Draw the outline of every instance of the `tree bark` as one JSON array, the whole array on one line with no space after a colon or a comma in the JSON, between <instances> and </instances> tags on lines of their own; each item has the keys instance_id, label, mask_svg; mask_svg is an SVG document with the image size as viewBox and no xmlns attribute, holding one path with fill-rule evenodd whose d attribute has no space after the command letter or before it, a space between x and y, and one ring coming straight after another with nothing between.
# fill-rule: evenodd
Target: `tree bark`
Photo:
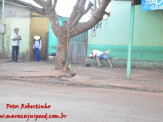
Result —
<instances>
[{"instance_id":1,"label":"tree bark","mask_svg":"<svg viewBox=\"0 0 163 122\"><path fill-rule=\"evenodd\" d=\"M68 51L67 53L68 49L68 45L67 44L69 43L67 43L69 40L69 38L63 37L58 37L57 48L56 56L55 63L55 68L56 70L60 70L64 69L65 70L69 70L64 68L68 68L68 64L66 67L67 62L66 64L68 56ZM69 65L69 62L68 63Z\"/></svg>"}]
</instances>

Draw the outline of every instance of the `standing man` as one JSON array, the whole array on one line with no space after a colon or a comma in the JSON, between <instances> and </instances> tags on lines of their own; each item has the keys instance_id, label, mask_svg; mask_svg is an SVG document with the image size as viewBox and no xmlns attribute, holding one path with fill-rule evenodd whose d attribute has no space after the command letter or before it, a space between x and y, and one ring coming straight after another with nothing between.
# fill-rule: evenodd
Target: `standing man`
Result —
<instances>
[{"instance_id":1,"label":"standing man","mask_svg":"<svg viewBox=\"0 0 163 122\"><path fill-rule=\"evenodd\" d=\"M19 28L15 28L14 31L11 36L12 44L12 62L15 62L13 61L18 62L19 48L20 40L22 40L20 35L19 34Z\"/></svg>"}]
</instances>

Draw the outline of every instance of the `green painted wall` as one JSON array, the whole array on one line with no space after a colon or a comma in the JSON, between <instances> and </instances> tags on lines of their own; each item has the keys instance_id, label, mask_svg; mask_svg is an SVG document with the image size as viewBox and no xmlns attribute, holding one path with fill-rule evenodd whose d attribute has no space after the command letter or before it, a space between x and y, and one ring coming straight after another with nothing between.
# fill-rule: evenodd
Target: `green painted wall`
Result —
<instances>
[{"instance_id":1,"label":"green painted wall","mask_svg":"<svg viewBox=\"0 0 163 122\"><path fill-rule=\"evenodd\" d=\"M163 23L162 25L163 19L163 11L142 11L140 4L139 6L136 6L135 12L134 29L133 41L133 45L137 47L137 49L133 50L133 59L138 60L142 60L159 61L163 61Z\"/></svg>"},{"instance_id":2,"label":"green painted wall","mask_svg":"<svg viewBox=\"0 0 163 122\"><path fill-rule=\"evenodd\" d=\"M141 6L139 5L140 6L136 6L135 12L134 29L134 40L133 44L136 46L150 46L155 47L153 46L159 47L163 47L163 15L163 11L143 11L141 10Z\"/></svg>"},{"instance_id":3,"label":"green painted wall","mask_svg":"<svg viewBox=\"0 0 163 122\"><path fill-rule=\"evenodd\" d=\"M111 49L110 57L116 57L124 59L126 59L127 55L127 48L129 33L129 25L130 7L130 2L123 2L117 1L113 3L111 11L111 14L108 20L101 20L102 24L101 28L96 29L96 35L95 37L91 37L91 30L89 31L88 40L88 54L94 49L100 50L103 51L110 49Z\"/></svg>"},{"instance_id":4,"label":"green painted wall","mask_svg":"<svg viewBox=\"0 0 163 122\"><path fill-rule=\"evenodd\" d=\"M112 6L111 13L111 14L108 20L102 20L102 27L97 29L96 30L96 35L95 37L91 37L91 30L89 30L88 46L88 50L87 54L89 54L93 49L97 49L103 51L108 50L106 49L111 49L110 57L112 58L127 59L127 55L129 36L130 12L131 6L131 2L129 1L114 1ZM142 6L138 5L135 10L134 31L133 45L132 52L132 60L136 60L157 61L163 61L163 30L163 26L162 22L163 18L163 11L154 11L146 12L142 11L141 7Z\"/></svg>"},{"instance_id":5,"label":"green painted wall","mask_svg":"<svg viewBox=\"0 0 163 122\"><path fill-rule=\"evenodd\" d=\"M50 21L49 23L49 35L48 48L48 55L56 55L57 43L57 38L53 32ZM62 22L65 20L67 20L67 18L61 17L63 18L59 18L58 21L60 26L62 26Z\"/></svg>"}]
</instances>

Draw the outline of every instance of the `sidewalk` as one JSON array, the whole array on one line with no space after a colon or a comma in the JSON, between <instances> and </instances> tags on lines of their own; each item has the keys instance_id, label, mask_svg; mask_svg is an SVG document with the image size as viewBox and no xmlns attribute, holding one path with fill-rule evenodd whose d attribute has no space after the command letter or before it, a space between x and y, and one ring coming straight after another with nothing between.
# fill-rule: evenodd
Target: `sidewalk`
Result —
<instances>
[{"instance_id":1,"label":"sidewalk","mask_svg":"<svg viewBox=\"0 0 163 122\"><path fill-rule=\"evenodd\" d=\"M46 83L50 83L68 85L91 87L113 88L117 88L135 90L141 91L156 92L163 92L163 70L157 69L154 70L150 69L132 69L131 79L127 79L126 76L126 68L122 68L114 67L116 68L103 67L99 68L93 67L85 67L78 65L72 65L71 68L76 74L75 76L70 78L64 77L65 73L58 71L54 70L54 65L53 63L45 62L25 62L13 63L5 61L0 60L0 82L2 82L6 80L12 80L26 82Z\"/></svg>"}]
</instances>

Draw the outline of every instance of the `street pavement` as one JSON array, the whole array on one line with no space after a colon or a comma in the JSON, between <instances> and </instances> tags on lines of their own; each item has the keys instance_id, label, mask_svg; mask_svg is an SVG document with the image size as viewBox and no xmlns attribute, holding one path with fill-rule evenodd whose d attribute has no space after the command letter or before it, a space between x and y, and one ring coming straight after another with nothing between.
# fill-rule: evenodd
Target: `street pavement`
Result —
<instances>
[{"instance_id":1,"label":"street pavement","mask_svg":"<svg viewBox=\"0 0 163 122\"><path fill-rule=\"evenodd\" d=\"M34 83L12 80L4 80L0 84L0 117L5 114L6 115L45 115L47 112L47 115L57 115L61 117L62 112L65 118L47 118L47 120L44 118L38 118L37 121L40 122L162 122L163 118L163 93L156 93L130 90L118 89L93 88L65 86L59 86L48 84L42 84ZM0 118L0 122L25 122L28 118L20 118L22 119L14 118ZM20 109L22 108L20 107L28 104L33 105L39 105L39 104L43 105L47 104L51 108L32 108L28 107ZM29 118L28 121L30 122L34 122L36 118ZM14 104L16 108L12 108Z\"/></svg>"}]
</instances>

